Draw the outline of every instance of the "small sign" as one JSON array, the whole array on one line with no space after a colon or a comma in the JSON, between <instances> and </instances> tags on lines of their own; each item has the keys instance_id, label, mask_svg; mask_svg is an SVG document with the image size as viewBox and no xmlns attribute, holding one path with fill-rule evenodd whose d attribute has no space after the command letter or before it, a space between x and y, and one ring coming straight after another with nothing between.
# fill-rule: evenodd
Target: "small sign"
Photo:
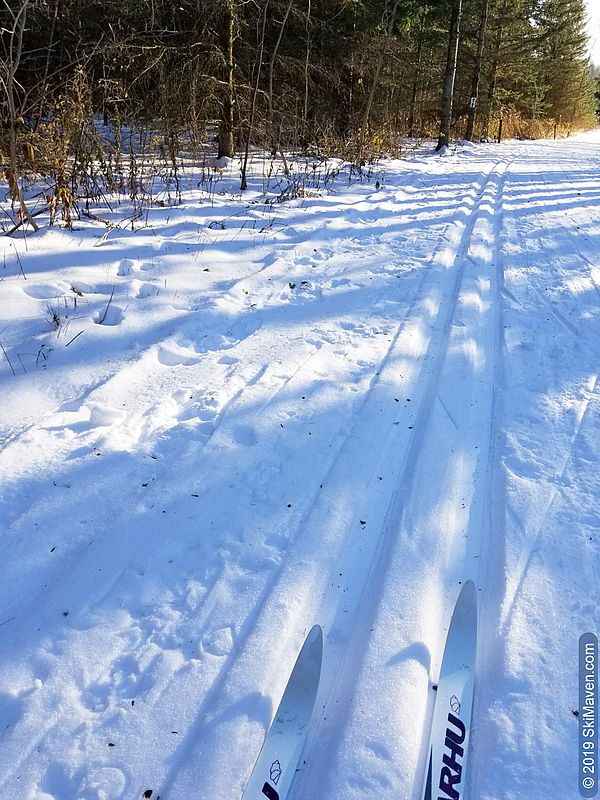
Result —
<instances>
[{"instance_id":1,"label":"small sign","mask_svg":"<svg viewBox=\"0 0 600 800\"><path fill-rule=\"evenodd\" d=\"M470 104L469 102L470 108L476 108L477 106L477 98L476 96L472 96L471 98L470 96Z\"/></svg>"}]
</instances>

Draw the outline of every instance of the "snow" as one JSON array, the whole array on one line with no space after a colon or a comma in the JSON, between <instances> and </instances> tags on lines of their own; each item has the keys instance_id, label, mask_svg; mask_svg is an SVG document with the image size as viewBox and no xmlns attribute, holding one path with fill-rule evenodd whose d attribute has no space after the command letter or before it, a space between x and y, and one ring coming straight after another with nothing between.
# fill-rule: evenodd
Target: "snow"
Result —
<instances>
[{"instance_id":1,"label":"snow","mask_svg":"<svg viewBox=\"0 0 600 800\"><path fill-rule=\"evenodd\" d=\"M405 161L386 161L368 179L350 180L342 162L324 166L328 178L303 184L303 192L269 187L256 162L248 193L238 195L239 162L225 163L208 190L190 177L178 206L151 205L133 230L125 206L96 210L113 228L82 217L70 231L57 226L1 239L0 304L0 548L0 798L16 800L117 800L151 794L164 798L240 797L305 636L315 622L325 633L324 665L317 707L290 797L347 800L372 797L420 800L436 682L447 625L462 582L473 578L479 591L479 638L469 782L471 797L481 800L545 799L550 774L555 797L577 797L577 641L581 633L599 628L600 429L598 375L600 320L600 132L563 140L456 146L439 159L431 149L414 149Z\"/></svg>"}]
</instances>

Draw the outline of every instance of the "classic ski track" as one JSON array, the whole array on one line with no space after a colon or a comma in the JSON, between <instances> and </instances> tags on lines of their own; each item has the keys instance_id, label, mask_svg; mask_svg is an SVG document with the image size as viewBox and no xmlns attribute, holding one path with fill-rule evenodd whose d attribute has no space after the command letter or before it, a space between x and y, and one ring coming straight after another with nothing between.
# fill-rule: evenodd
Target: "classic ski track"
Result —
<instances>
[{"instance_id":1,"label":"classic ski track","mask_svg":"<svg viewBox=\"0 0 600 800\"><path fill-rule=\"evenodd\" d=\"M285 566L283 561L277 571L277 575L273 577L270 584L266 584L264 596L260 603L260 608L264 607L270 595L274 593L276 585L277 576L281 574ZM217 695L221 688L226 682L228 670L224 667L222 676L219 680L219 686L213 685L210 698L206 698L203 705L208 710L213 695ZM394 341L388 351L382 363L388 359L399 334L402 324L401 323L394 339ZM167 791L176 778L176 770L174 770L172 775L166 779L166 787ZM243 645L245 637L240 635L237 640L236 652L240 651ZM206 710L201 707L198 713L198 726L201 727L203 723L202 717ZM190 748L193 747L196 735L189 737L190 743ZM252 612L251 617L255 618L258 613L256 606ZM184 763L187 760L188 756L184 754L181 759ZM338 454L332 460L332 466L337 460ZM314 504L314 500L307 509L308 514L310 511L310 507ZM289 549L286 553L286 558L290 556ZM344 443L341 443L339 450L343 449ZM416 294L418 295L421 290L420 285ZM359 416L359 412L355 412L355 418ZM414 299L411 304L411 309L414 304ZM381 365L377 373L381 370ZM326 481L327 477L323 480ZM366 396L364 402L366 402Z\"/></svg>"},{"instance_id":2,"label":"classic ski track","mask_svg":"<svg viewBox=\"0 0 600 800\"><path fill-rule=\"evenodd\" d=\"M503 208L505 181L510 179L510 162L497 197L494 212L495 244L493 256L495 284L492 294L494 303L493 346L493 366L490 389L490 421L487 454L487 477L482 505L481 536L479 543L480 555L477 574L473 574L478 592L478 634L476 672L470 740L471 764L465 787L465 797L477 797L476 778L478 771L478 707L482 699L482 690L486 685L486 675L501 658L502 637L497 630L498 609L501 608L505 593L504 577L498 578L499 567L506 565L505 542L505 510L506 506L505 477L502 464L503 439L498 424L503 408L503 392L505 384L504 361L505 356L503 298L506 294L504 275L504 258L502 250L502 234L504 226L504 213Z\"/></svg>"},{"instance_id":3,"label":"classic ski track","mask_svg":"<svg viewBox=\"0 0 600 800\"><path fill-rule=\"evenodd\" d=\"M363 640L372 626L385 590L385 579L398 546L398 534L406 500L410 493L417 462L422 456L422 445L437 395L450 339L450 333L466 268L470 243L488 187L492 186L496 211L502 206L503 173L507 166L507 162L499 161L490 171L465 224L453 260L454 273L451 292L441 294L450 298L447 310L436 319L436 330L429 342L425 363L417 380L420 389L410 392L413 398L420 393L419 411L414 426L415 432L403 460L397 487L389 502L381 535L377 539L372 553L366 557L363 550L360 557L367 565L350 611L348 597L343 600L345 610L354 620L352 632L336 656L338 667L332 681L322 688L323 708L344 708L342 727L345 727L352 704L352 696L364 665L365 646ZM305 752L307 761L313 760L319 748L319 738L333 738L324 722L316 722L310 733ZM492 323L494 339L492 349L493 365L488 393L490 404L494 394L495 374L499 359L499 322L496 317ZM494 259L499 255L500 221L494 225ZM291 797L302 797L306 787L298 779L292 787ZM479 550L482 543L471 534L470 548ZM493 297L496 315L499 295L497 285L490 293ZM486 476L483 490L486 495L490 492L490 477ZM487 434L492 439L496 436L491 423ZM320 784L325 785L322 770L318 770ZM417 779L415 797L421 793L420 785ZM489 418L493 421L495 410L490 406ZM439 651L443 643L443 632L440 632ZM326 620L324 627L328 630L330 620ZM485 464L485 471L489 473L489 465ZM429 727L425 725L425 739ZM497 177L497 186L492 182ZM428 715L430 722L432 709Z\"/></svg>"},{"instance_id":4,"label":"classic ski track","mask_svg":"<svg viewBox=\"0 0 600 800\"><path fill-rule=\"evenodd\" d=\"M576 419L562 466L547 482L553 485L552 493L546 498L543 512L534 532L528 532L521 518L507 501L506 488L510 479L502 463L502 443L497 436L492 443L492 461L496 475L491 496L490 516L496 522L482 555L487 559L487 569L482 562L482 583L484 590L481 598L479 620L480 640L478 646L478 680L475 686L475 709L481 704L480 712L473 717L472 766L466 797L481 797L491 761L495 755L493 740L478 737L478 730L484 732L487 718L493 716L497 698L493 685L499 665L506 661L506 640L525 585L527 575L538 551L538 542L554 509L557 499L568 495L561 484L572 462L574 452L590 408L597 399L598 374L590 377L594 385L587 389ZM556 311L546 295L535 286L523 268L516 267L536 296L568 335L574 337L587 354L591 356L589 346L580 333L561 313ZM511 574L507 586L505 541L507 516L523 535L523 546L520 557ZM499 290L525 311L523 304L512 292L504 292L503 273L499 273ZM499 342L503 342L502 305L499 306ZM578 239L583 235L572 226L565 226L565 230ZM577 256L591 267L596 266L578 249ZM590 284L596 288L593 273L590 269ZM503 383L505 366L502 362L500 379ZM498 566L503 568L502 577L498 577ZM497 397L498 403L502 405L502 397Z\"/></svg>"},{"instance_id":5,"label":"classic ski track","mask_svg":"<svg viewBox=\"0 0 600 800\"><path fill-rule=\"evenodd\" d=\"M178 763L172 769L161 784L164 796L168 798L171 790L184 763L190 760L191 754L200 732L207 723L207 716L214 701L224 690L228 678L237 658L251 636L261 613L265 610L276 595L277 585L287 567L287 562L294 557L292 553L302 527L299 523L281 562L273 574L270 582L266 583L257 604L253 607L237 637L235 650L231 653L217 679L211 686L208 692L198 706L197 718L192 731L188 736L188 745L178 759ZM321 480L321 484L325 485L348 441L353 438L354 429L360 417L360 413L372 392L381 372L393 353L400 335L423 291L425 283L431 280L431 270L425 270L422 278L409 305L409 309L405 317L399 325L385 354L375 371L371 385L353 416L354 424L339 446ZM303 515L304 520L309 517L319 495L318 488ZM444 232L438 240L438 252L444 244ZM482 192L487 182L481 187L475 191ZM469 187L466 197L473 191L473 187ZM456 213L457 215L465 200L464 198ZM445 231L451 226L452 221L445 227Z\"/></svg>"},{"instance_id":6,"label":"classic ski track","mask_svg":"<svg viewBox=\"0 0 600 800\"><path fill-rule=\"evenodd\" d=\"M250 635L258 617L265 607L270 596L275 593L278 579L285 567L301 526L298 526L295 536L290 540L290 544L270 581L266 582L260 594L258 601L247 616L243 627L236 637L235 645L219 671L217 679L211 686L197 712L197 718L202 724L204 714L210 707L213 700L220 692L226 681L232 665L243 648L247 639ZM476 194L473 207L470 211L470 218L466 221L459 248L459 254L462 248L465 253L468 246L468 238L475 223L476 211L490 179L494 166L481 185L470 186L453 216L453 220L448 223L444 232L440 233L438 240L438 252L445 244L445 232L456 222L455 218L460 214L465 202L475 189ZM394 336L393 340L376 372L378 374L390 357L402 329L412 313L418 297L422 291L424 283L432 271L426 270L411 302L406 316L400 324ZM50 737L54 729L60 727L61 723L60 719L50 727L41 732L38 738L32 741L30 750L22 754L11 770L11 775L15 773L27 759L33 750L42 742ZM124 564L114 580L102 595L104 597L115 591L126 578L128 564ZM215 581L203 598L202 606L195 610L194 615L201 611L201 607L208 602L222 577L222 573L215 577ZM447 347L447 336L456 299L455 295L451 311L446 317L442 331L443 345ZM178 759L178 764L167 778L162 791L166 794L181 766L181 759ZM351 437L351 432L340 444L337 452L331 462L326 474L329 474L347 440ZM311 358L315 355L311 353L286 381L286 386ZM90 395L96 390L112 379L112 374L90 393L86 393L85 400L90 399ZM442 359L438 359L437 367L431 372L435 377L434 384L438 377ZM152 706L160 704L161 697L167 688L168 684L153 701ZM313 506L318 494L318 488L307 508L306 517ZM267 405L279 394L283 387L279 387L263 407ZM361 404L362 408L373 388L373 384ZM423 412L421 412L417 424L420 428L423 421ZM177 671L171 677L169 684L178 679ZM44 596L52 595L52 587L44 591ZM360 417L360 407L353 416L356 420ZM125 369L129 366L135 368L137 361L133 363L126 364ZM226 407L229 408L236 398L232 398ZM211 351L212 355L218 355L219 351ZM194 737L190 738L190 746L192 746ZM226 409L222 408L222 415L226 414ZM60 584L61 580L56 579L55 584ZM459 286L459 278L454 286ZM144 643L142 651L148 647ZM417 450L419 446L414 446L413 451ZM69 568L73 559L69 559ZM96 604L101 605L102 599ZM121 374L116 370L115 375Z\"/></svg>"},{"instance_id":7,"label":"classic ski track","mask_svg":"<svg viewBox=\"0 0 600 800\"><path fill-rule=\"evenodd\" d=\"M504 278L502 244L504 187L510 172L511 162L505 162L503 170L498 175L493 212L493 244L490 262L492 266L490 291L491 315L487 333L489 339L487 353L490 363L485 389L484 411L485 423L484 441L480 445L476 473L482 477L474 489L474 500L479 496L477 513L469 515L464 563L458 574L462 579L457 583L473 578L479 594L477 662L484 660L495 640L494 634L485 634L495 630L492 620L497 616L497 610L503 594L503 582L493 579L499 563L504 564L504 486L500 460L502 444L497 426L502 400L500 392L504 382L503 359L503 328L502 299L504 292ZM422 777L416 780L413 789L414 800L420 800L432 718L434 698L430 696L430 700L419 759L420 768L416 773ZM465 795L470 798L471 781L476 769L476 762L472 753L471 766L466 780ZM436 663L441 663L446 633L441 630ZM477 714L472 719L470 749L476 744ZM478 684L476 680L473 703L476 712L478 699Z\"/></svg>"},{"instance_id":8,"label":"classic ski track","mask_svg":"<svg viewBox=\"0 0 600 800\"><path fill-rule=\"evenodd\" d=\"M490 289L492 316L489 328L491 365L486 388L486 405L489 409L486 419L486 439L480 448L480 458L483 462L481 488L476 487L475 494L480 493L480 513L473 519L470 514L466 552L471 558L471 566L466 562L462 580L473 578L479 593L478 616L477 673L480 679L475 681L473 704L474 711L470 735L471 763L465 786L465 797L478 797L477 789L473 788L477 774L478 708L486 684L485 677L498 661L502 648L502 633L497 630L498 609L502 606L505 594L504 578L498 578L498 568L506 564L505 543L505 477L502 464L503 438L497 424L503 409L504 367L505 348L504 334L503 298L505 294L502 237L504 222L503 202L506 182L510 180L510 161L498 184L493 213L494 244L491 261L495 268L492 272L492 285ZM477 559L477 569L473 565L473 559Z\"/></svg>"}]
</instances>

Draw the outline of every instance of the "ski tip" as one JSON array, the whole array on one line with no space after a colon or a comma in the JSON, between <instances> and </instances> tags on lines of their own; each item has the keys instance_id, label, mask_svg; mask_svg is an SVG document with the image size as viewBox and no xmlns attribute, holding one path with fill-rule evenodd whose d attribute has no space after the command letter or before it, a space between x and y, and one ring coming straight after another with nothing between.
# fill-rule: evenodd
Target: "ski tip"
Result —
<instances>
[{"instance_id":1,"label":"ski tip","mask_svg":"<svg viewBox=\"0 0 600 800\"><path fill-rule=\"evenodd\" d=\"M468 607L476 611L477 607L477 592L475 584L473 580L469 579L463 583L456 603L456 607Z\"/></svg>"},{"instance_id":2,"label":"ski tip","mask_svg":"<svg viewBox=\"0 0 600 800\"><path fill-rule=\"evenodd\" d=\"M310 643L314 644L319 643L322 649L323 641L323 632L322 628L319 624L315 624L308 633L306 638L305 643Z\"/></svg>"},{"instance_id":3,"label":"ski tip","mask_svg":"<svg viewBox=\"0 0 600 800\"><path fill-rule=\"evenodd\" d=\"M323 632L320 625L315 624L308 633L297 660L301 662L303 658L307 657L314 663L318 664L320 670L320 665L322 661L323 647Z\"/></svg>"}]
</instances>

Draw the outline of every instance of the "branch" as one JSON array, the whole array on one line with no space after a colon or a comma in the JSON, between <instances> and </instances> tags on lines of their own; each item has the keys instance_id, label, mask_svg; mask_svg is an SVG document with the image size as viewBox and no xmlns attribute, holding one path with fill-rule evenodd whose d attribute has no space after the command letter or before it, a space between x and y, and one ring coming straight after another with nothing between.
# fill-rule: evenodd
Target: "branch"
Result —
<instances>
[{"instance_id":1,"label":"branch","mask_svg":"<svg viewBox=\"0 0 600 800\"><path fill-rule=\"evenodd\" d=\"M27 216L23 216L21 220L16 223L13 227L6 232L5 236L11 236L15 232L22 226L27 222L36 217L42 214L48 210L45 208L41 208L34 212L29 212ZM36 226L33 227L37 230Z\"/></svg>"}]
</instances>

